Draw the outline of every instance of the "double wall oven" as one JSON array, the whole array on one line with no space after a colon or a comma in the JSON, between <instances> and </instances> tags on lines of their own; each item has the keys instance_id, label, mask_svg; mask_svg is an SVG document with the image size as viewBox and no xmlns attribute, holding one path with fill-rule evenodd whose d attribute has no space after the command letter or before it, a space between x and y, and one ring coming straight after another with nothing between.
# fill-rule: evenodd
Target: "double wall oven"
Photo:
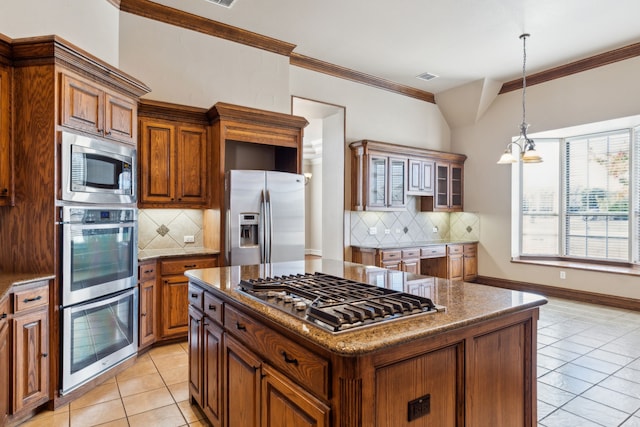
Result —
<instances>
[{"instance_id":1,"label":"double wall oven","mask_svg":"<svg viewBox=\"0 0 640 427\"><path fill-rule=\"evenodd\" d=\"M60 290L61 312L61 394L66 394L100 374L136 354L138 343L137 244L137 215L135 192L136 151L133 146L62 132L61 151L61 191L59 195L61 246Z\"/></svg>"}]
</instances>

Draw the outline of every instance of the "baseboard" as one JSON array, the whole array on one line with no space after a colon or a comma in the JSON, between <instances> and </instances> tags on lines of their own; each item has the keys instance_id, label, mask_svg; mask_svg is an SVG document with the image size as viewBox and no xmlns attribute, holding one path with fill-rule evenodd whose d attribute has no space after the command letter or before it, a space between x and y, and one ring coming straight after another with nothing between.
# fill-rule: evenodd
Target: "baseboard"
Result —
<instances>
[{"instance_id":1,"label":"baseboard","mask_svg":"<svg viewBox=\"0 0 640 427\"><path fill-rule=\"evenodd\" d=\"M603 294L585 291L570 289L538 284L484 276L478 276L476 283L515 290L535 293L544 296L561 298L576 301L608 306L617 308L640 311L640 300L631 298Z\"/></svg>"},{"instance_id":2,"label":"baseboard","mask_svg":"<svg viewBox=\"0 0 640 427\"><path fill-rule=\"evenodd\" d=\"M320 249L305 249L305 255L317 256L321 257L322 255L322 250Z\"/></svg>"}]
</instances>

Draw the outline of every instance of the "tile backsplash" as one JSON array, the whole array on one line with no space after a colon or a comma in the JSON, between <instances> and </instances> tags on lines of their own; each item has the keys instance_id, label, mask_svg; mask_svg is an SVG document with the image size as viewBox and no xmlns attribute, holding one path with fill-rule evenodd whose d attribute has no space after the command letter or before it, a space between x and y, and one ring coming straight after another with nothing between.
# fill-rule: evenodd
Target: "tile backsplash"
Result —
<instances>
[{"instance_id":1,"label":"tile backsplash","mask_svg":"<svg viewBox=\"0 0 640 427\"><path fill-rule=\"evenodd\" d=\"M194 209L139 209L138 214L139 227L138 230L138 250L161 249L175 249L203 247L203 211ZM184 236L194 236L194 243L184 243Z\"/></svg>"},{"instance_id":2,"label":"tile backsplash","mask_svg":"<svg viewBox=\"0 0 640 427\"><path fill-rule=\"evenodd\" d=\"M416 242L443 240L479 240L479 218L477 214L468 212L453 213L419 212L419 199L415 197L409 197L406 211L388 212L350 212L351 246L373 246L403 244L412 244ZM375 228L375 235L369 232Z\"/></svg>"}]
</instances>

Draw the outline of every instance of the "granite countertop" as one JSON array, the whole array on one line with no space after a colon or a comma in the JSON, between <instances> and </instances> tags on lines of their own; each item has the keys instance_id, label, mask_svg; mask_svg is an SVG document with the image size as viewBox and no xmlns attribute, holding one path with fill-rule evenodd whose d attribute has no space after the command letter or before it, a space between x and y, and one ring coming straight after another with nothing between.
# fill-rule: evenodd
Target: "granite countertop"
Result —
<instances>
[{"instance_id":1,"label":"granite countertop","mask_svg":"<svg viewBox=\"0 0 640 427\"><path fill-rule=\"evenodd\" d=\"M55 274L27 273L0 273L0 298L4 297L7 292L14 286L24 285L38 281L46 280L50 280L55 278Z\"/></svg>"},{"instance_id":2,"label":"granite countertop","mask_svg":"<svg viewBox=\"0 0 640 427\"><path fill-rule=\"evenodd\" d=\"M471 283L414 275L353 263L324 259L294 262L188 270L185 275L192 281L210 289L214 293L220 293L248 311L257 313L293 332L335 353L343 355L357 355L453 330L476 323L545 304L547 300L538 295ZM404 281L419 279L424 280L423 286L433 285L432 299L437 305L446 306L446 311L441 313L416 315L380 323L365 327L333 333L314 325L301 321L297 318L265 304L259 300L238 291L237 286L241 279L255 278L302 273L320 272L359 281L380 284L380 280L389 274L401 274ZM398 283L397 278L387 281L394 290Z\"/></svg>"},{"instance_id":3,"label":"granite countertop","mask_svg":"<svg viewBox=\"0 0 640 427\"><path fill-rule=\"evenodd\" d=\"M221 251L202 247L195 247L193 248L183 248L161 249L154 249L138 250L138 260L143 261L166 257L186 256L203 255L219 255Z\"/></svg>"},{"instance_id":4,"label":"granite countertop","mask_svg":"<svg viewBox=\"0 0 640 427\"><path fill-rule=\"evenodd\" d=\"M371 245L351 245L354 247L362 249L378 249L382 250L387 249L393 249L412 248L448 244L456 244L475 243L479 242L476 240L433 240L429 241L423 241L408 243L379 243Z\"/></svg>"}]
</instances>

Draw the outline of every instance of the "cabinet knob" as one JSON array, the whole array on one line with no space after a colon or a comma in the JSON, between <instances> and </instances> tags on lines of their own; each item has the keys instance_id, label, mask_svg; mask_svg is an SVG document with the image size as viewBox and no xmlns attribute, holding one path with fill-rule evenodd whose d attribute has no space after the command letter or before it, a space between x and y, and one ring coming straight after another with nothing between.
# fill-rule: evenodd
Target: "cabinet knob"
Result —
<instances>
[{"instance_id":1,"label":"cabinet knob","mask_svg":"<svg viewBox=\"0 0 640 427\"><path fill-rule=\"evenodd\" d=\"M238 330L246 331L246 326L238 322L236 322L236 326Z\"/></svg>"},{"instance_id":2,"label":"cabinet knob","mask_svg":"<svg viewBox=\"0 0 640 427\"><path fill-rule=\"evenodd\" d=\"M209 310L216 311L217 309L218 308L214 305L212 305L210 304L208 308Z\"/></svg>"},{"instance_id":3,"label":"cabinet knob","mask_svg":"<svg viewBox=\"0 0 640 427\"><path fill-rule=\"evenodd\" d=\"M48 357L48 353L43 353L42 356L44 358Z\"/></svg>"},{"instance_id":4,"label":"cabinet knob","mask_svg":"<svg viewBox=\"0 0 640 427\"><path fill-rule=\"evenodd\" d=\"M194 265L184 265L184 268L194 268L198 265L196 264L192 264Z\"/></svg>"},{"instance_id":5,"label":"cabinet knob","mask_svg":"<svg viewBox=\"0 0 640 427\"><path fill-rule=\"evenodd\" d=\"M147 315L147 313L141 313L141 317L146 317Z\"/></svg>"},{"instance_id":6,"label":"cabinet knob","mask_svg":"<svg viewBox=\"0 0 640 427\"><path fill-rule=\"evenodd\" d=\"M7 188L3 188L1 191L1 193L5 194L8 193L8 189Z\"/></svg>"},{"instance_id":7,"label":"cabinet knob","mask_svg":"<svg viewBox=\"0 0 640 427\"><path fill-rule=\"evenodd\" d=\"M43 298L42 297L40 294L39 296L32 298L26 298L23 300L23 304L24 303L34 302L39 300Z\"/></svg>"},{"instance_id":8,"label":"cabinet knob","mask_svg":"<svg viewBox=\"0 0 640 427\"><path fill-rule=\"evenodd\" d=\"M194 293L192 293L191 296L193 298L197 298L198 296L198 294Z\"/></svg>"},{"instance_id":9,"label":"cabinet knob","mask_svg":"<svg viewBox=\"0 0 640 427\"><path fill-rule=\"evenodd\" d=\"M0 319L3 319L7 318L8 314L7 316L7 313L3 312L0 316Z\"/></svg>"}]
</instances>

